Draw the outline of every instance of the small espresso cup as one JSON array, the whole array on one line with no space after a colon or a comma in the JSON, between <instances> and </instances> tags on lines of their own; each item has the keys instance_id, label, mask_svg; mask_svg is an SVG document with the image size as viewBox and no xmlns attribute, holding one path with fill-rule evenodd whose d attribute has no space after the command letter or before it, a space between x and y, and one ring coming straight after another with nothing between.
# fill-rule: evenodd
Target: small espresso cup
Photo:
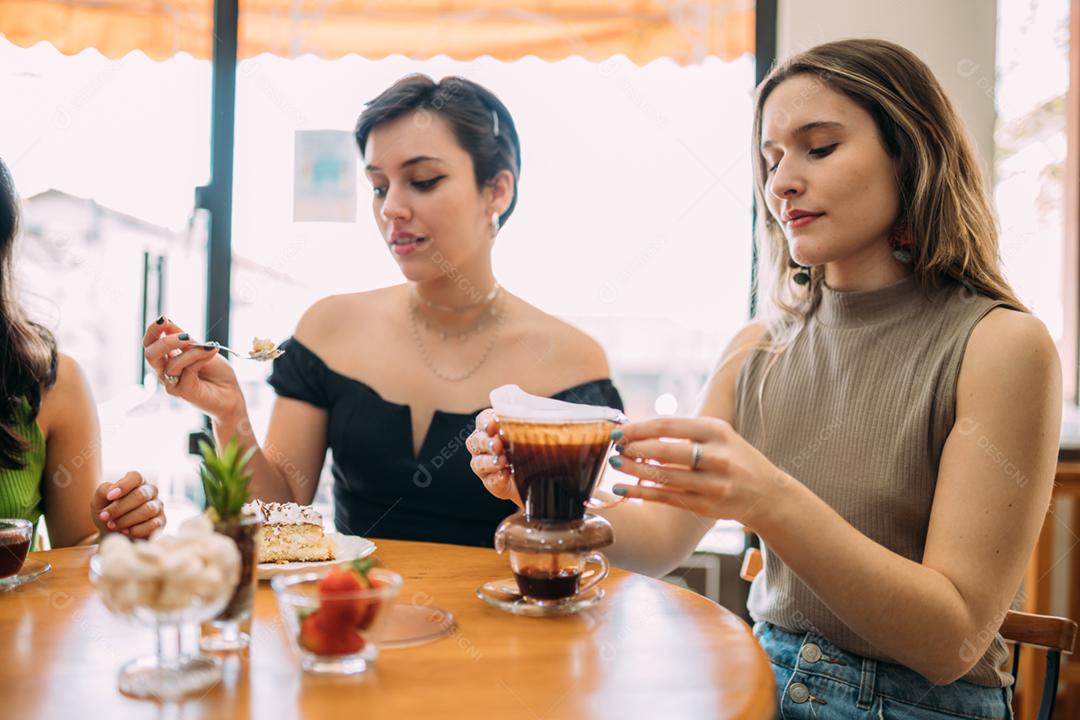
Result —
<instances>
[{"instance_id":1,"label":"small espresso cup","mask_svg":"<svg viewBox=\"0 0 1080 720\"><path fill-rule=\"evenodd\" d=\"M526 601L541 605L564 602L590 590L607 576L610 565L602 552L580 553L533 553L510 550L511 566L521 595ZM588 565L596 565L597 569L586 570Z\"/></svg>"},{"instance_id":2,"label":"small espresso cup","mask_svg":"<svg viewBox=\"0 0 1080 720\"><path fill-rule=\"evenodd\" d=\"M24 563L32 540L33 532L33 524L26 519L0 519L0 579L17 575Z\"/></svg>"}]
</instances>

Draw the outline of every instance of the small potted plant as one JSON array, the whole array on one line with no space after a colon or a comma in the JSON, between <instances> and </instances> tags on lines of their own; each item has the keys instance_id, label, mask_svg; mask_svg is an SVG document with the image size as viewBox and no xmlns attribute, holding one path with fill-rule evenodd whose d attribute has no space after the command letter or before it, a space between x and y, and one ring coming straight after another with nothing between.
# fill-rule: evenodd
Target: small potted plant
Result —
<instances>
[{"instance_id":1,"label":"small potted plant","mask_svg":"<svg viewBox=\"0 0 1080 720\"><path fill-rule=\"evenodd\" d=\"M213 523L215 531L230 538L235 542L241 557L241 569L239 582L224 610L208 623L217 633L203 634L202 649L209 651L232 651L247 648L251 637L240 625L249 622L253 611L256 557L261 518L243 507L250 499L248 487L254 471L247 467L254 452L254 447L242 453L234 437L220 453L205 441L198 443L203 460L200 470L206 505L206 514Z\"/></svg>"}]
</instances>

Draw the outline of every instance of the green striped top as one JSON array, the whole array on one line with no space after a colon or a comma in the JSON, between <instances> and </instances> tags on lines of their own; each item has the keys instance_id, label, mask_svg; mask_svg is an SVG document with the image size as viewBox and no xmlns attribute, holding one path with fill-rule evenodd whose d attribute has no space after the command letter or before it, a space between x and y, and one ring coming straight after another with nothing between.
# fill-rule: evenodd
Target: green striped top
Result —
<instances>
[{"instance_id":1,"label":"green striped top","mask_svg":"<svg viewBox=\"0 0 1080 720\"><path fill-rule=\"evenodd\" d=\"M36 421L31 418L31 408L29 402L23 400L21 415L12 429L26 440L28 445L24 459L25 467L19 470L0 469L0 517L26 519L35 524L35 546L36 540L37 523L43 512L43 503L41 489L42 476L45 466L46 452L45 439Z\"/></svg>"}]
</instances>

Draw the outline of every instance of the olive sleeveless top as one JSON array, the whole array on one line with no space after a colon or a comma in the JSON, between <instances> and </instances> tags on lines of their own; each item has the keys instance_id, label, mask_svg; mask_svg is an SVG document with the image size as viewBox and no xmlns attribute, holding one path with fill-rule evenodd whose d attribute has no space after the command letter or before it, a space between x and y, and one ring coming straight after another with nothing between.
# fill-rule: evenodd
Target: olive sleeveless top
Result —
<instances>
[{"instance_id":1,"label":"olive sleeveless top","mask_svg":"<svg viewBox=\"0 0 1080 720\"><path fill-rule=\"evenodd\" d=\"M824 287L822 301L790 345L778 355L754 350L740 368L737 381L736 430L780 468L799 480L867 537L914 562L922 561L942 449L955 421L957 379L969 337L980 319L1001 304L956 283L925 292L912 275L897 284L865 292L840 292ZM751 585L748 606L751 616L793 632L817 631L842 649L867 657L895 663L845 625L765 544L763 548L764 568ZM964 680L986 686L1010 685L1010 674L999 670L1008 655L1000 634Z\"/></svg>"}]
</instances>

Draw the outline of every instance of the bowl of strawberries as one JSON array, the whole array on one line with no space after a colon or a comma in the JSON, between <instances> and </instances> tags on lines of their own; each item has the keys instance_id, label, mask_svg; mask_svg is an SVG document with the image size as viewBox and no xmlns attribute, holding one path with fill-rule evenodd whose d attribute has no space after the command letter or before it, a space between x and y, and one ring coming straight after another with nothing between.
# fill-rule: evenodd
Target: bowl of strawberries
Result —
<instances>
[{"instance_id":1,"label":"bowl of strawberries","mask_svg":"<svg viewBox=\"0 0 1080 720\"><path fill-rule=\"evenodd\" d=\"M378 648L373 639L385 612L399 593L403 580L397 573L375 566L374 558L366 558L318 572L274 576L271 584L294 647L305 671L320 674L348 675L365 672L378 656Z\"/></svg>"}]
</instances>

